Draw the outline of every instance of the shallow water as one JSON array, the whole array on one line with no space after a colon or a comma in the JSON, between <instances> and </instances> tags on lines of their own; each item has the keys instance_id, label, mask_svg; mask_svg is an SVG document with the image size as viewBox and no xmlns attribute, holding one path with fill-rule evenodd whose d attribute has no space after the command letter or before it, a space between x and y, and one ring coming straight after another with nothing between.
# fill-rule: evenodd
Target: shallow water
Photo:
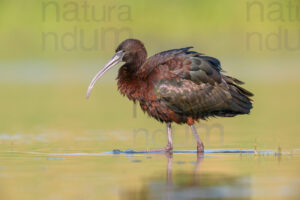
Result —
<instances>
[{"instance_id":1,"label":"shallow water","mask_svg":"<svg viewBox=\"0 0 300 200\"><path fill-rule=\"evenodd\" d=\"M168 153L127 153L123 151L116 153L110 152L90 153L66 152L48 153L35 151L31 152L20 152L16 151L2 152L0 156L1 163L0 168L0 194L1 199L87 199L194 199L297 199L300 195L300 180L299 173L300 149L295 149L288 152L281 152L277 150L240 150L228 149L224 150L212 149L207 149L204 154L197 154L194 150L184 151L176 151Z\"/></svg>"}]
</instances>

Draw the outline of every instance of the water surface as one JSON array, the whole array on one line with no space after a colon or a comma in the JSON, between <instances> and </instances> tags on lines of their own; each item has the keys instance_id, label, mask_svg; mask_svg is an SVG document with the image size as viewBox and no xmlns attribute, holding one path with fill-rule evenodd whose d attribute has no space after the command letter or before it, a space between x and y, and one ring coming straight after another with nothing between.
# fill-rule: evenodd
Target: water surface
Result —
<instances>
[{"instance_id":1,"label":"water surface","mask_svg":"<svg viewBox=\"0 0 300 200\"><path fill-rule=\"evenodd\" d=\"M300 151L296 149L289 152L278 152L278 150L257 151L251 150L237 150L229 149L225 150L209 149L203 154L197 154L193 150L185 151L176 151L168 153L122 153L115 154L111 152L88 153L78 152L64 152L60 150L50 153L39 151L18 152L14 150L0 153L0 193L1 199L53 199L57 200L74 199L179 199L258 199L298 199L300 194L298 189L300 185L299 169Z\"/></svg>"}]
</instances>

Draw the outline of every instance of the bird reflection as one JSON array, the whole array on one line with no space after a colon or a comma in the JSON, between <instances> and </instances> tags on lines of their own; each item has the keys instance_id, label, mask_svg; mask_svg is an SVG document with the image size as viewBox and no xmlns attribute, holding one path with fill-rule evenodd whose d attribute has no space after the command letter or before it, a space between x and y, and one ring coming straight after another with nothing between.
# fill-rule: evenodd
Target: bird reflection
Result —
<instances>
[{"instance_id":1,"label":"bird reflection","mask_svg":"<svg viewBox=\"0 0 300 200\"><path fill-rule=\"evenodd\" d=\"M251 191L250 182L244 180L248 177L235 176L216 172L214 173L206 172L202 167L203 162L209 162L209 159L206 160L204 155L201 153L196 154L195 157L194 168L190 171L186 171L185 165L182 165L182 168L178 170L178 166L176 166L176 170L173 169L174 165L173 157L177 157L171 152L167 152L161 155L166 158L166 171L163 175L159 174L155 174L152 178L144 179L144 185L138 190L127 190L122 192L121 199L128 199L132 200L139 199L165 199L169 200L176 199L184 200L197 199L250 199L251 195ZM185 163L179 161L178 164Z\"/></svg>"},{"instance_id":2,"label":"bird reflection","mask_svg":"<svg viewBox=\"0 0 300 200\"><path fill-rule=\"evenodd\" d=\"M167 180L166 182L168 186L171 186L173 184L172 180L172 176L173 158L173 152L166 152L165 155L167 159ZM200 178L200 165L204 157L204 154L202 153L197 153L195 167L193 171L194 183L195 184L197 184L199 182Z\"/></svg>"}]
</instances>

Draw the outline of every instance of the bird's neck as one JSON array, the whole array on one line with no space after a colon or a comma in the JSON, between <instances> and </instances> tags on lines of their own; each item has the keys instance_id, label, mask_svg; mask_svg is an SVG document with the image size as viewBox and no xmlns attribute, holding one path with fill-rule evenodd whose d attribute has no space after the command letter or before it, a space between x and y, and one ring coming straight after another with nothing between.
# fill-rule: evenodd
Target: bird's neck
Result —
<instances>
[{"instance_id":1,"label":"bird's neck","mask_svg":"<svg viewBox=\"0 0 300 200\"><path fill-rule=\"evenodd\" d=\"M130 100L134 100L134 101L140 98L142 94L142 89L144 86L145 82L141 81L137 76L137 74L136 74L139 67L140 66L133 66L128 64L124 64L119 70L117 79L118 81L118 89L121 93L122 94L127 96Z\"/></svg>"}]
</instances>

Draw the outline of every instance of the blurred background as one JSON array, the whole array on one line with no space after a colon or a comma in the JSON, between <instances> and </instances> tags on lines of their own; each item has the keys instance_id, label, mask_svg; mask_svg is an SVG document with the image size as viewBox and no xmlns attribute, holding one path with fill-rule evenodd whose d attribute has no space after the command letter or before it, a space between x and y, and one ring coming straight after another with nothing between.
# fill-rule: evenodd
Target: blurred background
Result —
<instances>
[{"instance_id":1,"label":"blurred background","mask_svg":"<svg viewBox=\"0 0 300 200\"><path fill-rule=\"evenodd\" d=\"M0 132L10 135L19 133L32 134L50 130L77 133L92 130L127 130L131 132L135 128L154 129L164 127L140 112L139 106L135 106L119 94L116 87L117 68L107 74L97 85L90 100L84 98L87 87L94 74L111 58L117 45L126 38L137 38L144 42L149 56L164 50L194 45L195 50L220 59L224 70L229 74L246 82L245 87L254 93L254 108L251 115L237 117L233 119L213 119L211 123L220 123L224 127L225 135L236 134L238 140L253 141L260 138L275 145L299 141L298 112L300 108L298 101L299 95L299 78L300 26L299 1L240 1L236 0L222 1L150 1L86 1L27 1L1 0L0 5L0 71L1 93ZM236 129L240 125L244 129Z\"/></svg>"},{"instance_id":2,"label":"blurred background","mask_svg":"<svg viewBox=\"0 0 300 200\"><path fill-rule=\"evenodd\" d=\"M118 44L128 38L136 38L144 42L149 56L161 51L189 46L194 46L194 50L218 58L228 75L233 76L246 82L244 87L254 93L254 107L250 115L204 121L199 124L199 131L207 148L232 149L280 149L288 151L299 148L300 130L299 121L300 75L300 0L214 0L161 1L97 0L76 1L68 0L28 0L24 1L10 0L0 0L0 151L59 153L78 152L91 153L130 148L139 149L160 147L166 144L165 126L141 112L139 107L120 95L116 85L117 67L108 73L97 83L89 100L85 100L85 92L93 76L113 55ZM174 136L175 149L193 149L196 145L186 127L175 125ZM12 189L7 188L7 197L13 197ZM0 185L6 185L7 181L1 181ZM12 169L16 163L11 163ZM20 178L19 182L26 181Z\"/></svg>"}]
</instances>

